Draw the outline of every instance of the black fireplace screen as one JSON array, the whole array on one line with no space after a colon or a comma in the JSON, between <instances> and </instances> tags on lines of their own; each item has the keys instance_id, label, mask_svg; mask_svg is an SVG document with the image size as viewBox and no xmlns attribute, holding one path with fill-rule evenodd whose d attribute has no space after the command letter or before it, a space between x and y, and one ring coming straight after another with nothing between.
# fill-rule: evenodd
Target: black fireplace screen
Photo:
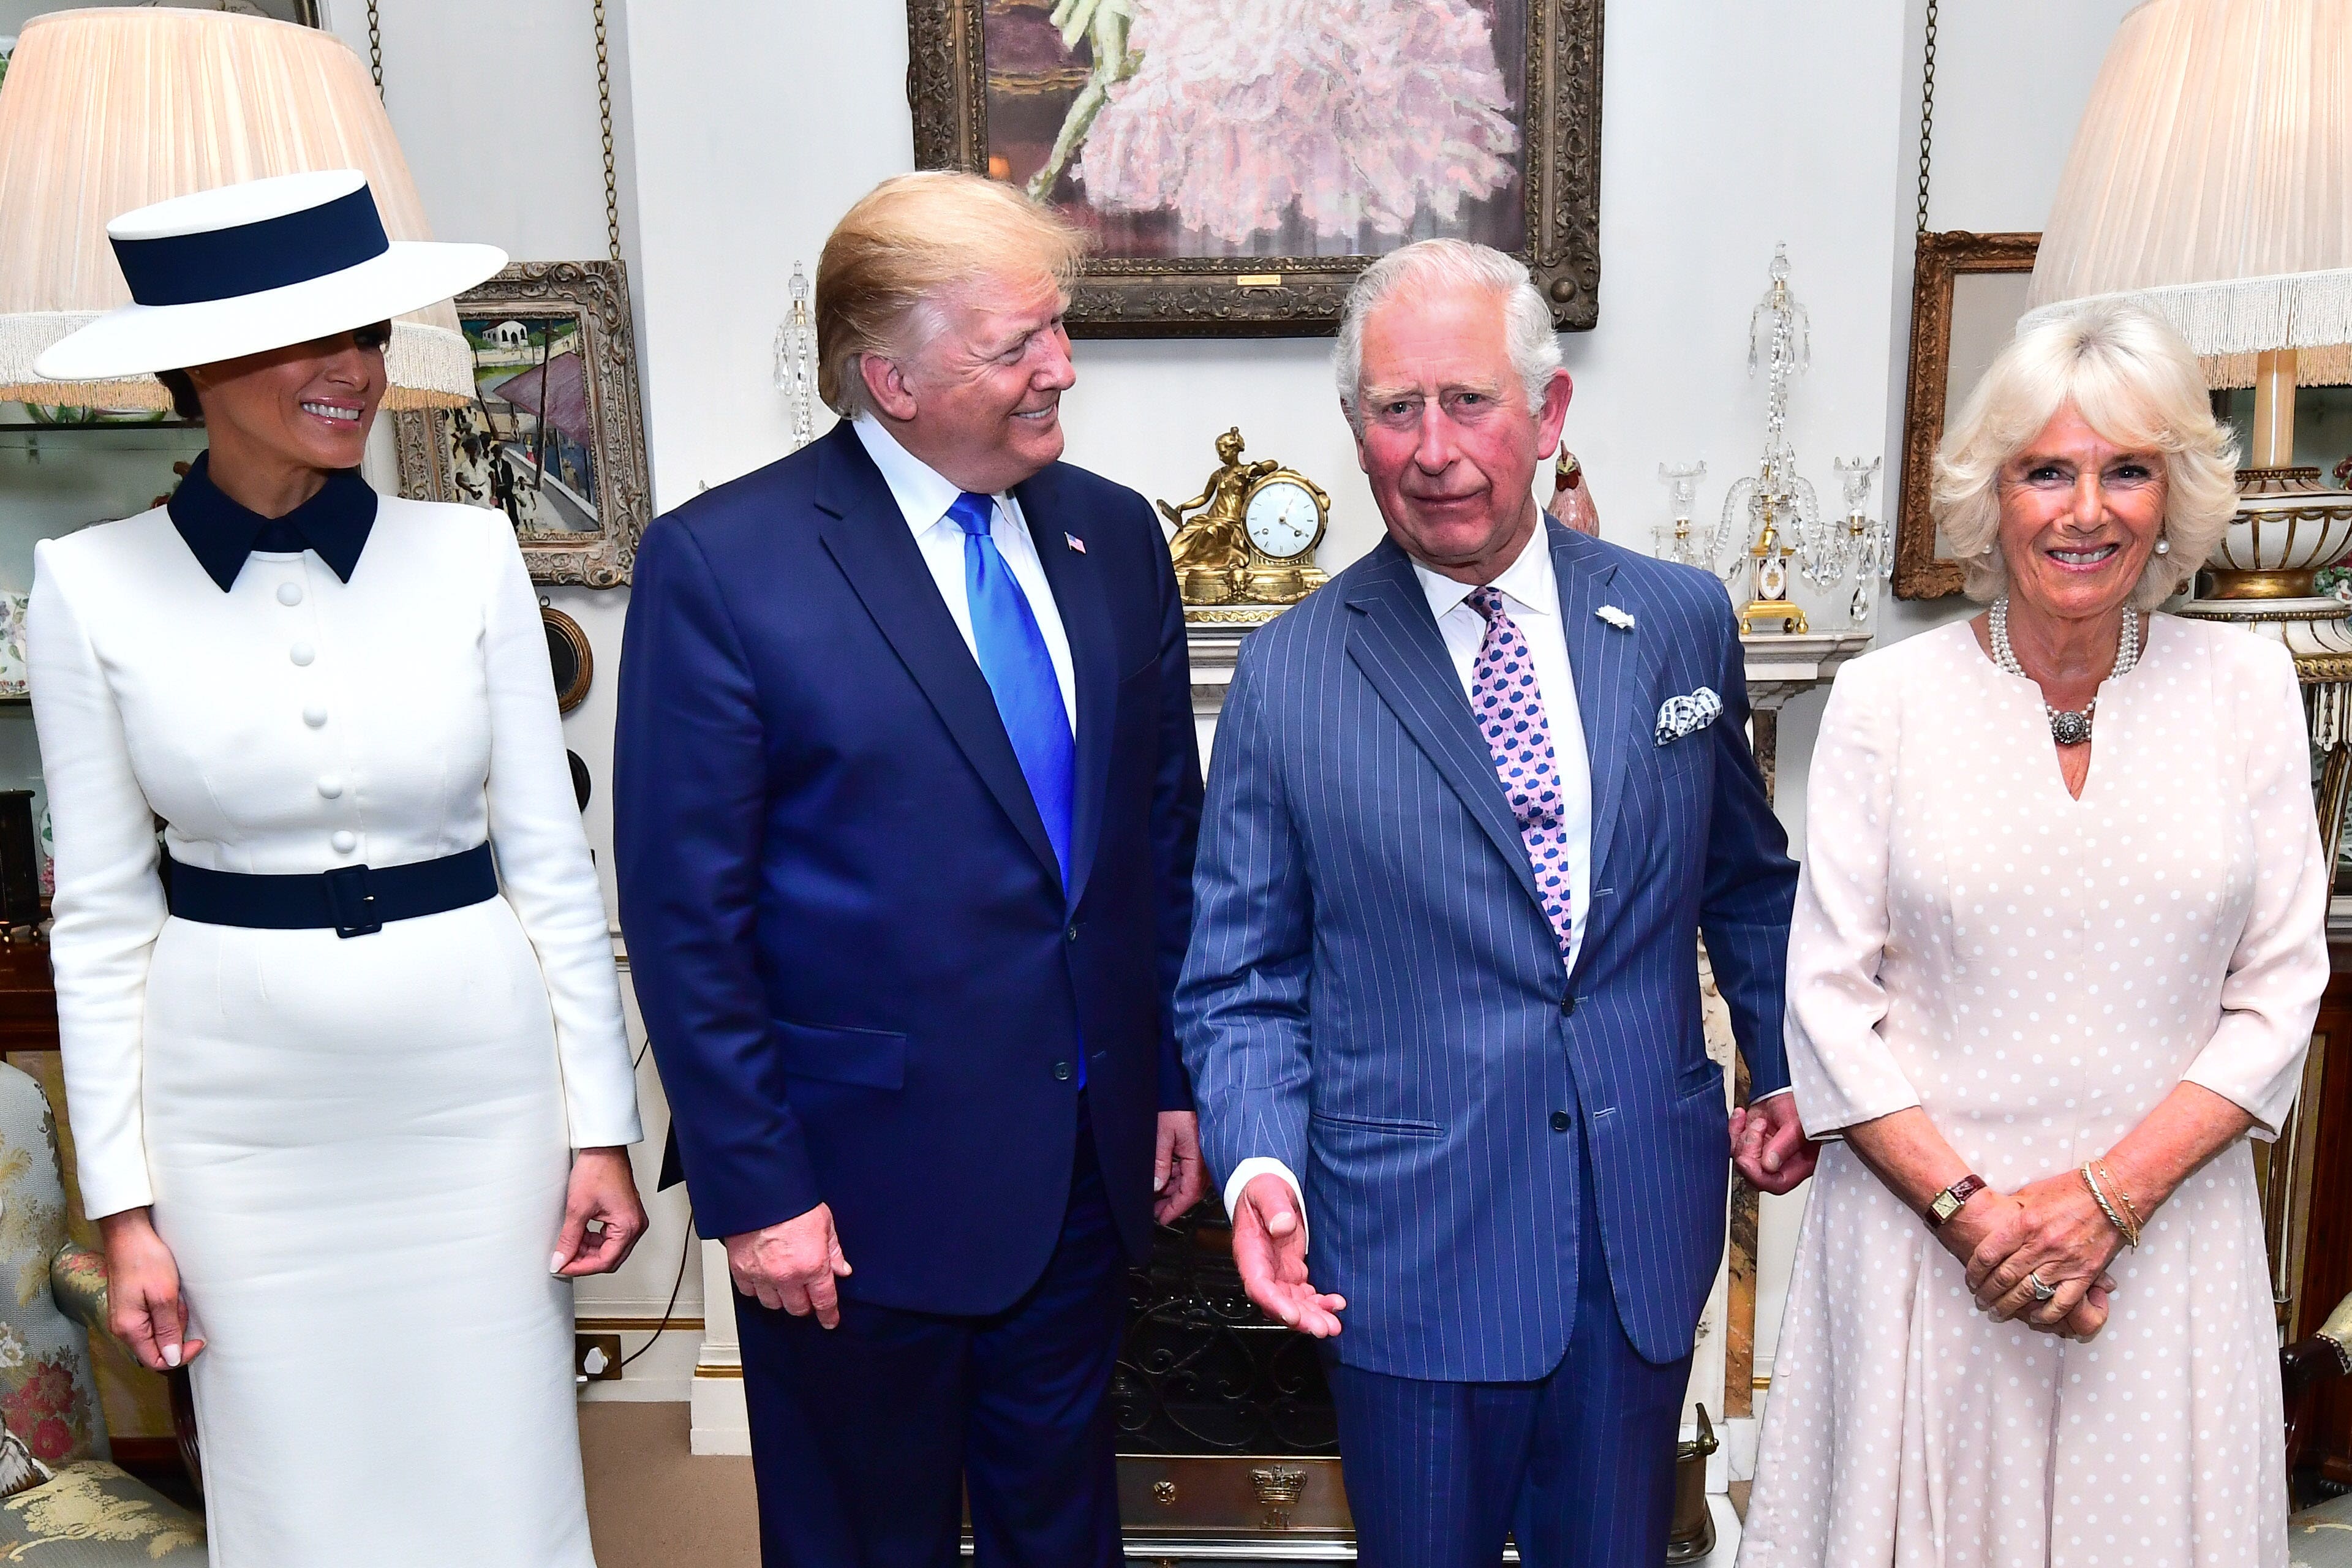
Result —
<instances>
[{"instance_id":1,"label":"black fireplace screen","mask_svg":"<svg viewBox=\"0 0 2352 1568\"><path fill-rule=\"evenodd\" d=\"M1335 1456L1338 1450L1331 1397L1314 1341L1265 1316L1247 1299L1232 1259L1230 1223L1213 1196L1157 1234L1149 1261L1130 1273L1128 1337L1114 1376L1112 1401L1121 1454L1174 1456Z\"/></svg>"}]
</instances>

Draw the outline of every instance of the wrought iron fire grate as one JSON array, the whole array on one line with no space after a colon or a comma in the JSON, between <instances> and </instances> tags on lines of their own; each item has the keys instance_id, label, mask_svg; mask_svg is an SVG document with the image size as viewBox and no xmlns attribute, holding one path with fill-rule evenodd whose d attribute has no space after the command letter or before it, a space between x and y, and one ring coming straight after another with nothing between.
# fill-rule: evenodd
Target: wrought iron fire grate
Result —
<instances>
[{"instance_id":1,"label":"wrought iron fire grate","mask_svg":"<svg viewBox=\"0 0 2352 1568\"><path fill-rule=\"evenodd\" d=\"M1248 1300L1232 1260L1230 1223L1213 1196L1157 1235L1150 1261L1130 1272L1128 1337L1113 1379L1112 1401L1121 1453L1143 1455L1337 1455L1336 1424L1325 1374L1313 1341L1265 1316Z\"/></svg>"}]
</instances>

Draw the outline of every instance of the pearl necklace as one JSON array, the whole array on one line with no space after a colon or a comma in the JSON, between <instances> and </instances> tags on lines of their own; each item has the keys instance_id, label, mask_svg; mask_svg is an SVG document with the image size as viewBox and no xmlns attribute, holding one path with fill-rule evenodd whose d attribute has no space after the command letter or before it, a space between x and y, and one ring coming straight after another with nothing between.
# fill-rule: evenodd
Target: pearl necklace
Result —
<instances>
[{"instance_id":1,"label":"pearl necklace","mask_svg":"<svg viewBox=\"0 0 2352 1568\"><path fill-rule=\"evenodd\" d=\"M2043 701L2053 742L2061 747L2086 743L2092 739L2093 719L2097 699L2095 695L2084 710L2077 711L2060 710ZM2008 674L2031 679L2016 657L2008 634L2009 600L2005 596L1992 604L1989 617L1991 647L1996 665ZM2136 609L2126 608L2110 679L2123 678L2136 666L2140 651L2140 615Z\"/></svg>"}]
</instances>

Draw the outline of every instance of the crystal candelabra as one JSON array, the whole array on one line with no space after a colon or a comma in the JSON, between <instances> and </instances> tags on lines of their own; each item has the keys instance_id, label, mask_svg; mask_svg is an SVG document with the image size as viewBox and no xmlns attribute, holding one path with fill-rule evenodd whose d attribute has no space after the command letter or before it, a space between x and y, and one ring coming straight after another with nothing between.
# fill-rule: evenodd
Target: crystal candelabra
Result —
<instances>
[{"instance_id":1,"label":"crystal candelabra","mask_svg":"<svg viewBox=\"0 0 2352 1568\"><path fill-rule=\"evenodd\" d=\"M803 265L795 261L789 284L791 304L788 316L777 331L774 342L775 384L787 399L793 449L797 450L814 438L816 392L815 363L815 336L810 305L811 288Z\"/></svg>"},{"instance_id":2,"label":"crystal candelabra","mask_svg":"<svg viewBox=\"0 0 2352 1568\"><path fill-rule=\"evenodd\" d=\"M1893 532L1885 520L1868 515L1868 496L1883 460L1878 458L1864 459L1833 458L1833 465L1841 477L1846 508L1844 551L1853 568L1857 583L1849 605L1849 624L1858 629L1867 626L1876 600L1875 584L1890 579L1894 559Z\"/></svg>"},{"instance_id":3,"label":"crystal candelabra","mask_svg":"<svg viewBox=\"0 0 2352 1568\"><path fill-rule=\"evenodd\" d=\"M1767 292L1751 315L1748 371L1754 376L1760 360L1766 364L1769 385L1766 440L1760 470L1736 482L1727 495L1720 530L1727 534L1736 526L1743 538L1761 542L1769 531L1790 542L1788 552L1807 581L1825 588L1843 575L1846 566L1843 532L1822 518L1813 487L1796 471L1795 456L1786 431L1790 384L1810 368L1809 313L1790 291L1786 246L1776 247Z\"/></svg>"},{"instance_id":4,"label":"crystal candelabra","mask_svg":"<svg viewBox=\"0 0 2352 1568\"><path fill-rule=\"evenodd\" d=\"M1719 562L1727 542L1727 525L1720 524L1710 533L1694 532L1693 521L1697 485L1706 473L1706 464L1702 460L1685 468L1661 463L1658 475L1670 488L1673 521L1655 528L1656 546L1654 552L1658 558L1700 568L1712 574L1719 572Z\"/></svg>"}]
</instances>

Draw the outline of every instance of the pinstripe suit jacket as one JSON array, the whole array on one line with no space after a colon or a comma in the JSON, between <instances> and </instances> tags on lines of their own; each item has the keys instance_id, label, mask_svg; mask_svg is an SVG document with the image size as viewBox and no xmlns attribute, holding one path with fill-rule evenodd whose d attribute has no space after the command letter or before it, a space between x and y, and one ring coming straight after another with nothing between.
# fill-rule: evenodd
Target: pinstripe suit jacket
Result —
<instances>
[{"instance_id":1,"label":"pinstripe suit jacket","mask_svg":"<svg viewBox=\"0 0 2352 1568\"><path fill-rule=\"evenodd\" d=\"M1619 1313L1635 1350L1657 1364L1687 1355L1723 1244L1728 1150L1721 1072L1704 1054L1695 938L1702 930L1758 1095L1785 1087L1781 978L1796 874L1743 730L1748 714L1736 622L1715 580L1570 531L1546 519L1593 779L1591 905L1575 971L1564 973L1517 826L1408 557L1390 540L1245 643L1219 727L1197 863L1195 928L1176 1006L1213 1169L1268 1154L1301 1173L1317 1285L1348 1299L1338 1352L1349 1365L1420 1380L1519 1382L1546 1375L1567 1350L1576 1304L1580 1163L1554 1113L1581 1115ZM1661 704L1705 685L1724 700L1713 726L1662 746L1653 737ZM1629 631L1597 617L1604 604L1635 617Z\"/></svg>"}]
</instances>

